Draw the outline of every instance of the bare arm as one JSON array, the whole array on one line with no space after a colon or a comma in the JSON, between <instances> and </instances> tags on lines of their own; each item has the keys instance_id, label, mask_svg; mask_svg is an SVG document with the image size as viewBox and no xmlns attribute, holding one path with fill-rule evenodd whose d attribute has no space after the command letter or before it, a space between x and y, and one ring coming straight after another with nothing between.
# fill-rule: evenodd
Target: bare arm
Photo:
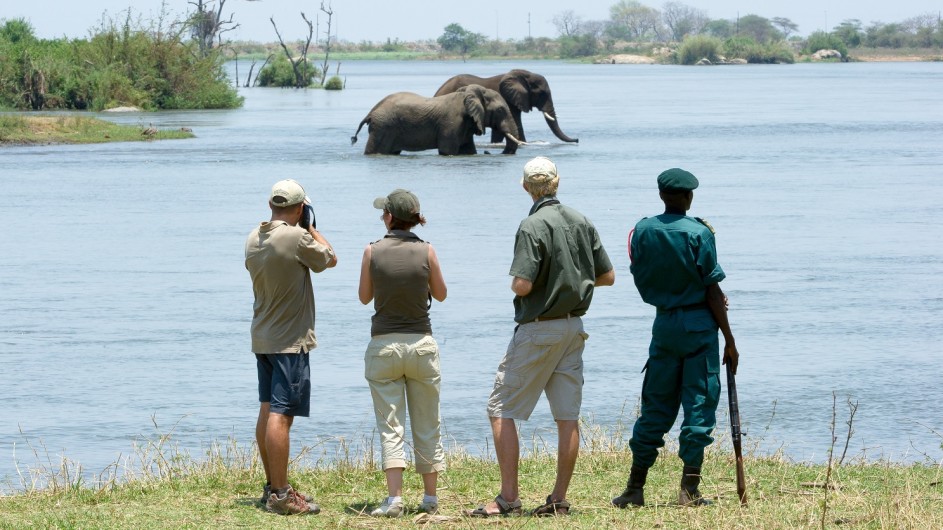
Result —
<instances>
[{"instance_id":1,"label":"bare arm","mask_svg":"<svg viewBox=\"0 0 943 530\"><path fill-rule=\"evenodd\" d=\"M374 288L371 275L370 274L370 264L372 253L372 247L368 244L364 251L361 268L360 280L358 293L361 303L365 305L369 303L374 298Z\"/></svg>"},{"instance_id":2,"label":"bare arm","mask_svg":"<svg viewBox=\"0 0 943 530\"><path fill-rule=\"evenodd\" d=\"M609 271L600 275L595 278L595 287L608 286L614 285L615 279L615 274L614 269L610 269Z\"/></svg>"},{"instance_id":3,"label":"bare arm","mask_svg":"<svg viewBox=\"0 0 943 530\"><path fill-rule=\"evenodd\" d=\"M312 237L318 242L328 247L331 251L332 255L331 259L326 266L326 268L331 268L336 266L337 262L337 258L332 246L323 236L319 231L314 228L309 226L307 230Z\"/></svg>"},{"instance_id":4,"label":"bare arm","mask_svg":"<svg viewBox=\"0 0 943 530\"><path fill-rule=\"evenodd\" d=\"M519 277L514 277L511 286L511 290L517 295L522 297L528 295L532 290L533 286L533 282Z\"/></svg>"},{"instance_id":5,"label":"bare arm","mask_svg":"<svg viewBox=\"0 0 943 530\"><path fill-rule=\"evenodd\" d=\"M428 247L428 260L430 269L429 282L429 289L433 298L442 303L447 298L447 287L444 280L440 265L434 249L431 244Z\"/></svg>"},{"instance_id":6,"label":"bare arm","mask_svg":"<svg viewBox=\"0 0 943 530\"><path fill-rule=\"evenodd\" d=\"M735 340L730 327L727 315L727 301L726 297L718 284L713 284L707 287L706 294L706 301L724 337L725 341L723 361L724 365L729 363L733 373L736 374L739 358L739 354L735 344Z\"/></svg>"}]
</instances>

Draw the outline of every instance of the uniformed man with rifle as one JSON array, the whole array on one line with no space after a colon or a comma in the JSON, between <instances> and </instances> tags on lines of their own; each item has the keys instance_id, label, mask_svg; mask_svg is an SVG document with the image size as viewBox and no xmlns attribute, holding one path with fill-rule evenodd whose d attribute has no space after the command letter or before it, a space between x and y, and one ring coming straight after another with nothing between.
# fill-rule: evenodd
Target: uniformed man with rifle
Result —
<instances>
[{"instance_id":1,"label":"uniformed man with rifle","mask_svg":"<svg viewBox=\"0 0 943 530\"><path fill-rule=\"evenodd\" d=\"M657 178L660 197L665 206L664 214L639 221L629 236L630 271L643 301L657 307L641 396L641 413L634 426L630 445L633 461L626 489L611 502L619 508L644 505L643 490L649 468L655 463L659 448L664 446L664 436L673 425L680 408L683 412L679 440L679 453L683 466L678 502L683 506L709 505L698 490L705 447L711 443L720 392L720 362L718 328L725 338L723 361L735 374L739 356L727 317L727 299L718 284L726 275L718 263L713 228L701 219L687 216L698 181L694 174L674 167L663 172Z\"/></svg>"}]
</instances>

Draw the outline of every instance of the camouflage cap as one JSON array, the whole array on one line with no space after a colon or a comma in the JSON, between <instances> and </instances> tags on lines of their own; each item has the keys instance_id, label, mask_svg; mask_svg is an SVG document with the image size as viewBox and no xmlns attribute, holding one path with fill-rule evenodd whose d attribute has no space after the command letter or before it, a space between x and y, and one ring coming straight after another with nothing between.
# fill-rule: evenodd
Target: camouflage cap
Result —
<instances>
[{"instance_id":1,"label":"camouflage cap","mask_svg":"<svg viewBox=\"0 0 943 530\"><path fill-rule=\"evenodd\" d=\"M297 182L291 179L288 179L277 182L272 188L270 198L270 202L277 207L286 207L296 205L304 201L306 194L302 186Z\"/></svg>"},{"instance_id":2,"label":"camouflage cap","mask_svg":"<svg viewBox=\"0 0 943 530\"><path fill-rule=\"evenodd\" d=\"M375 208L387 211L394 217L403 221L410 222L417 222L417 217L420 213L420 204L416 195L409 191L404 189L396 189L385 197L379 197L374 200L373 204Z\"/></svg>"},{"instance_id":3,"label":"camouflage cap","mask_svg":"<svg viewBox=\"0 0 943 530\"><path fill-rule=\"evenodd\" d=\"M685 170L678 168L672 168L662 172L657 178L658 187L659 191L672 192L682 192L694 190L698 187L699 183L697 178L691 173Z\"/></svg>"}]
</instances>

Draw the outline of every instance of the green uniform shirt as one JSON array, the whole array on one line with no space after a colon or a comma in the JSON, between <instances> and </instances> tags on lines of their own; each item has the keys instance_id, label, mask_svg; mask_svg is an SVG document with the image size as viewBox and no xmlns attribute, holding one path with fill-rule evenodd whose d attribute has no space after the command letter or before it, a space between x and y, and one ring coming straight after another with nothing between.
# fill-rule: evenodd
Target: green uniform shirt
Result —
<instances>
[{"instance_id":1,"label":"green uniform shirt","mask_svg":"<svg viewBox=\"0 0 943 530\"><path fill-rule=\"evenodd\" d=\"M637 289L645 302L663 310L704 303L707 286L718 283L725 278L725 273L718 263L714 235L710 228L693 217L674 214L663 214L655 217L643 219L637 223L630 241L631 272Z\"/></svg>"},{"instance_id":2,"label":"green uniform shirt","mask_svg":"<svg viewBox=\"0 0 943 530\"><path fill-rule=\"evenodd\" d=\"M514 296L515 322L526 323L541 318L559 317L568 314L581 316L585 314L591 303L596 277L612 270L612 265L593 224L584 216L575 210L561 204L553 197L545 197L535 202L528 217L522 221L516 234L514 256L509 274L533 282L533 290L526 297Z\"/></svg>"}]
</instances>

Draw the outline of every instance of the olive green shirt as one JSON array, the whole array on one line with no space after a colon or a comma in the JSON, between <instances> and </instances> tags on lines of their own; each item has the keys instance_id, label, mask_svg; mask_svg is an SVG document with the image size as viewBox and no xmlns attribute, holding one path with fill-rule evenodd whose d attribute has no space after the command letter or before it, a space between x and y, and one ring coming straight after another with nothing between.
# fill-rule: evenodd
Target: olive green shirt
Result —
<instances>
[{"instance_id":1,"label":"olive green shirt","mask_svg":"<svg viewBox=\"0 0 943 530\"><path fill-rule=\"evenodd\" d=\"M335 256L330 248L316 241L307 230L282 221L264 222L249 234L245 249L245 265L251 276L254 295L253 318L251 326L252 352L260 354L279 353L298 353L314 349L317 345L314 329L315 323L315 304L312 284L309 271L322 272Z\"/></svg>"},{"instance_id":2,"label":"olive green shirt","mask_svg":"<svg viewBox=\"0 0 943 530\"><path fill-rule=\"evenodd\" d=\"M382 239L371 244L370 273L374 288L374 302L375 314L372 318L371 336L375 336L392 333L412 333L431 334L432 330L429 315L430 299L429 278L430 274L429 257L429 245L410 231L392 230Z\"/></svg>"},{"instance_id":3,"label":"olive green shirt","mask_svg":"<svg viewBox=\"0 0 943 530\"><path fill-rule=\"evenodd\" d=\"M539 318L559 317L567 315L580 316L585 314L591 303L596 277L611 271L613 267L594 226L587 218L572 208L559 204L555 197L545 197L535 201L528 217L521 222L515 238L515 248L510 275L531 281L534 287L527 296L514 298L515 322L527 323Z\"/></svg>"}]
</instances>

